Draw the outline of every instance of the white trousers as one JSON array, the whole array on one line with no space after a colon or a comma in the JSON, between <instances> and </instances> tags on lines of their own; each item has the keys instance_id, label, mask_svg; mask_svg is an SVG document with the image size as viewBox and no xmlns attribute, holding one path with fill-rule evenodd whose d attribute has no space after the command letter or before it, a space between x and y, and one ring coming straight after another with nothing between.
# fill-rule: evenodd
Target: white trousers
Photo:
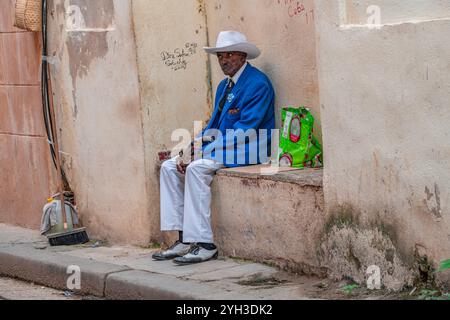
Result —
<instances>
[{"instance_id":1,"label":"white trousers","mask_svg":"<svg viewBox=\"0 0 450 320\"><path fill-rule=\"evenodd\" d=\"M202 159L192 162L187 168L185 176L177 171L176 158L174 158L164 162L161 168L160 178L161 222L161 231L183 231L183 242L192 243L214 243L213 234L211 224L211 185L214 176L219 169L223 168L223 165L215 161L206 159Z\"/></svg>"}]
</instances>

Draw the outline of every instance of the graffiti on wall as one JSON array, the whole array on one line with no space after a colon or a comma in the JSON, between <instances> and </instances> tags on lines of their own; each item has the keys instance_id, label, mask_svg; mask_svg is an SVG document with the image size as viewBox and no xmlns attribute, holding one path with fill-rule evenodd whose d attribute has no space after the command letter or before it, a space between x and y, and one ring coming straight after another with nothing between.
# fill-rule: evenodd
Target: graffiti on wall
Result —
<instances>
[{"instance_id":1,"label":"graffiti on wall","mask_svg":"<svg viewBox=\"0 0 450 320\"><path fill-rule=\"evenodd\" d=\"M173 50L169 51L161 51L161 58L164 63L168 67L170 67L173 71L186 70L188 66L188 58L192 56L197 53L197 49L198 45L197 43L186 43L183 48L177 48Z\"/></svg>"},{"instance_id":2,"label":"graffiti on wall","mask_svg":"<svg viewBox=\"0 0 450 320\"><path fill-rule=\"evenodd\" d=\"M305 19L307 24L308 24L314 21L314 10L315 9L309 8L303 3L299 1L295 0L274 0L278 3L277 4L285 8L289 17L291 18L302 17Z\"/></svg>"}]
</instances>

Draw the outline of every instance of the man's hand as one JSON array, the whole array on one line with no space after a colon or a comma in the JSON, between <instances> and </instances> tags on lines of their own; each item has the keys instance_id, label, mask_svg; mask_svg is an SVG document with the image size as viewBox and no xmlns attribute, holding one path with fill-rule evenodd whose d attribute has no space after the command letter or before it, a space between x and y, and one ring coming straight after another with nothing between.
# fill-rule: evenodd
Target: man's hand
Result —
<instances>
[{"instance_id":1,"label":"man's hand","mask_svg":"<svg viewBox=\"0 0 450 320\"><path fill-rule=\"evenodd\" d=\"M193 153L190 157L190 161L189 158L185 156L183 151L181 151L178 158L177 159L176 164L177 162L177 171L182 174L184 175L186 172L186 170L190 163L191 163L194 161L194 157Z\"/></svg>"},{"instance_id":2,"label":"man's hand","mask_svg":"<svg viewBox=\"0 0 450 320\"><path fill-rule=\"evenodd\" d=\"M181 159L181 161L178 163L177 164L177 171L182 174L186 174L186 170L188 166L189 165L184 164Z\"/></svg>"},{"instance_id":3,"label":"man's hand","mask_svg":"<svg viewBox=\"0 0 450 320\"><path fill-rule=\"evenodd\" d=\"M193 140L188 148L185 149L180 151L179 156L177 160L177 171L182 174L186 174L186 170L190 163L192 163L195 159L195 148L197 143L200 143L200 149L203 142L210 142L215 141L213 137L206 136L202 136ZM190 159L189 161L189 156L186 155L190 152Z\"/></svg>"}]
</instances>

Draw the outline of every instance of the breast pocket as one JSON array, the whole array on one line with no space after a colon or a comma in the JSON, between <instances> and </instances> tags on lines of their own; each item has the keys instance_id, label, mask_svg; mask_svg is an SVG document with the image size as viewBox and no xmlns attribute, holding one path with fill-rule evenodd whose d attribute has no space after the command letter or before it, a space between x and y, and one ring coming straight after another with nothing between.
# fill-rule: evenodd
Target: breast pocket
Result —
<instances>
[{"instance_id":1,"label":"breast pocket","mask_svg":"<svg viewBox=\"0 0 450 320\"><path fill-rule=\"evenodd\" d=\"M239 121L241 117L241 113L240 111L238 112L233 114L227 113L226 118L225 116L226 128L228 129L232 129L235 123Z\"/></svg>"}]
</instances>

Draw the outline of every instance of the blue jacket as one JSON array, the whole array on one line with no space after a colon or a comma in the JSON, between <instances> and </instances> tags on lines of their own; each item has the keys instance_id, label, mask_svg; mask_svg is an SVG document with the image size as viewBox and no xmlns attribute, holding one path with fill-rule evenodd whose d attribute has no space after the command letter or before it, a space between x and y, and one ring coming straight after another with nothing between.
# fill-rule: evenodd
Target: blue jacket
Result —
<instances>
[{"instance_id":1,"label":"blue jacket","mask_svg":"<svg viewBox=\"0 0 450 320\"><path fill-rule=\"evenodd\" d=\"M217 90L214 113L208 125L202 134L206 136L214 136L216 140L203 146L203 158L212 159L222 163L227 167L235 167L253 165L267 162L270 158L271 152L272 131L275 127L275 118L274 105L275 95L273 87L267 76L256 68L248 64L228 97L219 119L219 104L226 92L228 79L224 79L219 85ZM229 114L230 110L234 110L234 114ZM251 129L256 131L247 131Z\"/></svg>"}]
</instances>

